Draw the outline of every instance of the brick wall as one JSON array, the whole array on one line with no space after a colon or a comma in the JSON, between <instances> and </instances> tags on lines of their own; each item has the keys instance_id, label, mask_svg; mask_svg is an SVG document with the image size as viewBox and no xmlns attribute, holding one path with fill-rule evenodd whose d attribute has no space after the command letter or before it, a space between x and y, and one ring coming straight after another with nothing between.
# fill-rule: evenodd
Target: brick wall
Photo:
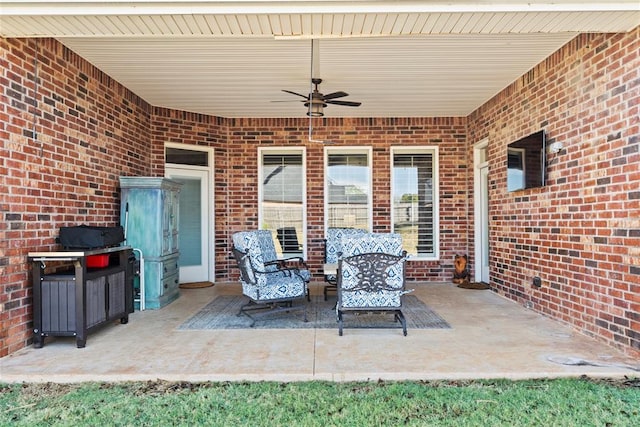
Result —
<instances>
[{"instance_id":1,"label":"brick wall","mask_svg":"<svg viewBox=\"0 0 640 427\"><path fill-rule=\"evenodd\" d=\"M502 294L535 310L568 323L584 333L596 337L635 355L640 354L640 29L626 34L598 35L581 35L531 70L469 116L470 146L484 138L489 140L490 234L492 284ZM566 147L558 154L548 154L548 186L511 193L506 192L506 144L541 129L545 129L549 143L560 142ZM533 276L542 277L542 287L538 289L531 286Z\"/></svg>"},{"instance_id":2,"label":"brick wall","mask_svg":"<svg viewBox=\"0 0 640 427\"><path fill-rule=\"evenodd\" d=\"M344 119L326 118L317 121L314 130L314 139L333 141L330 147L351 146L371 146L373 150L372 160L373 182L373 231L391 232L390 214L391 146L432 145L440 148L440 164L441 260L432 262L414 261L408 264L407 275L409 280L449 280L451 276L452 260L456 251L466 251L466 197L459 190L459 180L466 178L465 148L466 144L466 118L420 118L408 119L384 118L364 119L348 118ZM257 228L257 194L258 146L306 146L308 259L311 270L321 280L322 276L324 225L324 144L316 142L308 142L308 121L304 119L291 120L261 119L229 119L229 139L226 146L232 155L227 168L230 196L227 215L228 219L227 238L233 232L248 228Z\"/></svg>"},{"instance_id":3,"label":"brick wall","mask_svg":"<svg viewBox=\"0 0 640 427\"><path fill-rule=\"evenodd\" d=\"M54 40L0 39L0 172L0 276L0 358L23 347L32 337L31 289L27 252L56 249L55 240L60 226L83 224L116 225L119 221L118 175L150 174L150 159L147 153L149 110L148 105L123 87Z\"/></svg>"},{"instance_id":4,"label":"brick wall","mask_svg":"<svg viewBox=\"0 0 640 427\"><path fill-rule=\"evenodd\" d=\"M306 146L308 259L311 270L318 280L322 280L324 224L324 144L308 141L308 120L303 118L289 119L222 119L155 108L152 120L153 148L155 174L163 175L162 156L164 143L168 142L210 146L215 148L215 171L214 188L215 194L216 278L222 280L235 280L237 273L229 256L231 234L237 231L258 228L258 147ZM467 253L468 225L466 221L468 205L463 183L468 179L466 155L466 118L359 119L349 118L343 119L328 118L315 121L314 139L333 141L331 147L348 146L373 146L373 226L375 231L390 232L390 146L438 145L440 152L440 164L441 260L432 262L412 261L407 268L408 280L449 280L452 273L452 261L455 253Z\"/></svg>"}]
</instances>

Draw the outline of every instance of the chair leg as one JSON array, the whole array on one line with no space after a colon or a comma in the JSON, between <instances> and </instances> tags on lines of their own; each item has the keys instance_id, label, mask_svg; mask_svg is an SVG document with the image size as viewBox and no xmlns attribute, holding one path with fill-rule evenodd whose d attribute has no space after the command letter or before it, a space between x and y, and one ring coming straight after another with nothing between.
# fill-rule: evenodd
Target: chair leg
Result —
<instances>
[{"instance_id":1,"label":"chair leg","mask_svg":"<svg viewBox=\"0 0 640 427\"><path fill-rule=\"evenodd\" d=\"M394 315L394 321L400 323L402 328L403 334L405 336L407 336L407 329L406 320L401 310L391 310ZM337 310L337 319L339 336L343 336L343 313L341 310ZM390 310L381 310L389 314ZM362 313L356 311L354 315L358 315ZM374 311L379 311L377 310L371 310Z\"/></svg>"},{"instance_id":2,"label":"chair leg","mask_svg":"<svg viewBox=\"0 0 640 427\"><path fill-rule=\"evenodd\" d=\"M403 331L403 335L407 337L407 333L406 320L403 314L399 309L395 314L395 319L401 323Z\"/></svg>"},{"instance_id":3,"label":"chair leg","mask_svg":"<svg viewBox=\"0 0 640 427\"><path fill-rule=\"evenodd\" d=\"M258 318L281 312L289 312L297 310L303 310L304 322L308 322L307 311L307 304L297 305L295 307L292 300L273 302L260 303L250 300L248 302L241 306L237 316L245 315L251 319L250 327L254 327L255 324ZM256 314L251 315L252 312Z\"/></svg>"},{"instance_id":4,"label":"chair leg","mask_svg":"<svg viewBox=\"0 0 640 427\"><path fill-rule=\"evenodd\" d=\"M324 300L327 301L328 297L328 294L329 290L333 291L337 291L337 286L333 284L328 284L324 286L323 292L324 296Z\"/></svg>"}]
</instances>

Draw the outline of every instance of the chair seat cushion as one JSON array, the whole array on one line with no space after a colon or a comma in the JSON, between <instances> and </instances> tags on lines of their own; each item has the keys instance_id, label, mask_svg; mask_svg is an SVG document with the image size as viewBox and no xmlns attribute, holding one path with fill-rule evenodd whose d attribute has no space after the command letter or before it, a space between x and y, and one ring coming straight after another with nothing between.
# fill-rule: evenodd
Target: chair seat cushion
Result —
<instances>
[{"instance_id":1,"label":"chair seat cushion","mask_svg":"<svg viewBox=\"0 0 640 427\"><path fill-rule=\"evenodd\" d=\"M389 308L397 308L401 306L401 296L405 293L401 291L381 291L373 293L360 291L356 291L354 292L343 292L340 299L339 306L340 309L347 309L352 308L365 309L369 307L374 309Z\"/></svg>"},{"instance_id":2,"label":"chair seat cushion","mask_svg":"<svg viewBox=\"0 0 640 427\"><path fill-rule=\"evenodd\" d=\"M268 275L263 286L253 286L243 283L243 294L256 301L287 299L302 297L306 297L306 289L305 282L300 280L300 276L275 273Z\"/></svg>"}]
</instances>

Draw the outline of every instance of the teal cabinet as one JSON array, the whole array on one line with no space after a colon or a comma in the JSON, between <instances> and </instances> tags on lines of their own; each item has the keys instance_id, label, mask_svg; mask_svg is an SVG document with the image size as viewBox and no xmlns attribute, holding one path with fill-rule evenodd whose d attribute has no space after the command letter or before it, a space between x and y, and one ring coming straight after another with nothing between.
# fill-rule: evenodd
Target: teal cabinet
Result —
<instances>
[{"instance_id":1,"label":"teal cabinet","mask_svg":"<svg viewBox=\"0 0 640 427\"><path fill-rule=\"evenodd\" d=\"M179 279L178 214L179 192L182 184L162 177L120 177L121 197L121 223L125 228L127 245L142 251L144 259L145 308L156 309L167 305L179 296Z\"/></svg>"}]
</instances>

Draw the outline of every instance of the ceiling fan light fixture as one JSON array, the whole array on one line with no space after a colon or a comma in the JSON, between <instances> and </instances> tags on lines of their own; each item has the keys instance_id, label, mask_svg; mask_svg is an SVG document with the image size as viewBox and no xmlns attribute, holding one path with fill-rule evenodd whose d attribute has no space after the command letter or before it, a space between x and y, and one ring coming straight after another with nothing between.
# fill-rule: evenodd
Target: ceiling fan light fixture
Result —
<instances>
[{"instance_id":1,"label":"ceiling fan light fixture","mask_svg":"<svg viewBox=\"0 0 640 427\"><path fill-rule=\"evenodd\" d=\"M311 117L320 117L324 116L323 109L328 105L319 99L312 99L311 102L305 102L304 104L307 109L307 115Z\"/></svg>"}]
</instances>

